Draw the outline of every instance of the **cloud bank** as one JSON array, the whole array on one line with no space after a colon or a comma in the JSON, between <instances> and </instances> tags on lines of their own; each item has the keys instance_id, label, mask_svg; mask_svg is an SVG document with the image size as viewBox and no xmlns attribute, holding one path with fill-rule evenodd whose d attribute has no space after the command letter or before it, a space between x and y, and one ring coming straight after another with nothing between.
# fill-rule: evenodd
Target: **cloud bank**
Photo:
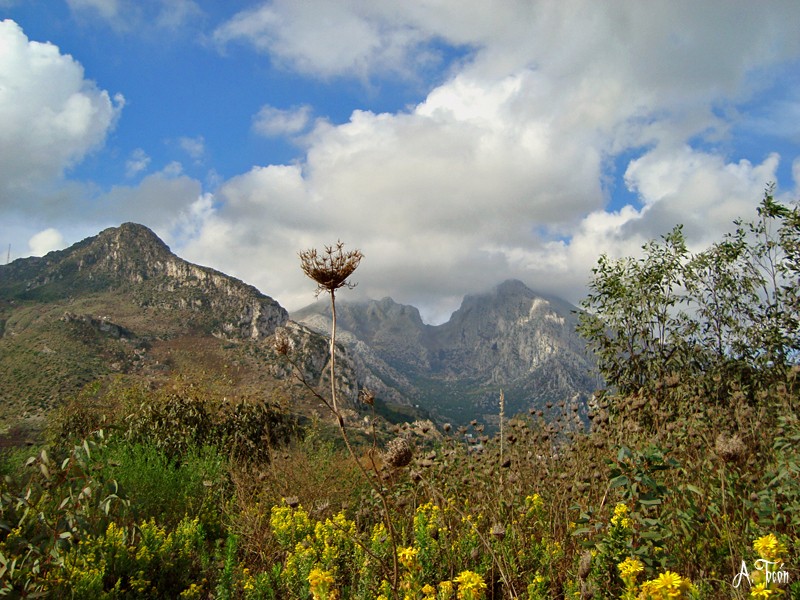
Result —
<instances>
[{"instance_id":1,"label":"cloud bank","mask_svg":"<svg viewBox=\"0 0 800 600\"><path fill-rule=\"evenodd\" d=\"M355 109L343 123L325 117L324 107L305 100L280 108L266 98L244 126L257 138L289 137L300 149L296 160L282 165L266 161L206 189L174 164L147 175L150 151L141 148L128 155L128 176L145 175L140 181L97 191L69 181L56 195L66 205L91 212L93 223L141 220L157 230L182 256L246 279L293 310L313 300L314 285L301 274L296 252L341 240L365 253L351 298L386 296L420 306L429 322L445 320L464 294L484 289L513 276L537 289L579 301L599 253L634 254L644 242L683 222L690 243L699 249L721 235L736 217L750 218L766 184L789 172L780 183L783 200L796 197L800 166L796 120L800 104L800 81L786 75L800 70L800 4L793 2L594 2L589 0L484 2L378 3L366 0L296 2L256 2L216 26L209 36L223 52L234 46L281 70L312 80L360 85L366 96L385 85L423 86L422 100L394 112ZM53 184L103 142L122 111L123 99L114 100L85 77L79 63L53 46L29 41L14 22L0 26L5 83L0 94L0 114L18 116L0 123L0 181L6 190ZM124 1L73 0L72 4L114 19ZM208 139L201 130L178 142L189 155L200 161ZM51 232L36 239L37 247L57 238ZM766 151L752 152L754 135ZM42 122L40 130L20 125Z\"/></svg>"},{"instance_id":2,"label":"cloud bank","mask_svg":"<svg viewBox=\"0 0 800 600\"><path fill-rule=\"evenodd\" d=\"M305 138L306 155L301 165L262 165L226 182L217 192L218 205L186 252L208 262L220 248L227 248L237 273L274 294L291 307L303 304L303 283L294 255L298 249L343 240L362 249L366 256L358 274L360 295L392 297L425 305L429 319L441 320L464 292L488 287L505 277L520 277L533 286L578 300L599 253L635 253L643 242L683 222L692 243L700 247L718 237L737 216L750 217L766 183L776 180L781 157L772 152L753 161L728 155L726 149L738 123L735 109L772 84L777 67L798 59L800 40L790 22L800 17L800 6L786 2L769 10L751 3L567 3L506 3L500 8L483 3L386 6L367 2L323 3L328 9L308 3L272 2L239 14L217 30L217 40L247 42L288 68L316 75L362 77L388 70L400 74L438 40L470 50L467 58L419 104L396 114L355 111L346 124L319 123ZM610 206L615 186L625 185L630 196L628 205ZM346 48L331 47L331 32L348 31Z\"/></svg>"}]
</instances>

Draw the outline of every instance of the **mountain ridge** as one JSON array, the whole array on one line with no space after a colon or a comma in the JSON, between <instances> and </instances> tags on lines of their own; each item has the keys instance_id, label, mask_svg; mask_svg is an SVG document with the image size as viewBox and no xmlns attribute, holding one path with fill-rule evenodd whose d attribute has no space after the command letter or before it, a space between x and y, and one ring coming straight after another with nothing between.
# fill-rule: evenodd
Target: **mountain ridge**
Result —
<instances>
[{"instance_id":1,"label":"mountain ridge","mask_svg":"<svg viewBox=\"0 0 800 600\"><path fill-rule=\"evenodd\" d=\"M337 326L343 341L354 354L358 354L358 344L365 344L387 365L412 384L402 391L445 419L459 421L459 404L472 407L470 412L480 412L483 419L491 416L502 388L511 413L543 408L560 401L577 403L579 411L585 411L585 401L597 383L590 374L593 364L585 345L575 331L578 309L562 299L535 292L518 279L502 282L486 292L467 295L445 324L431 325L423 323L416 307L400 304L390 299L337 302ZM291 313L291 318L321 332L330 328L330 306L318 302ZM444 411L441 404L449 405Z\"/></svg>"},{"instance_id":2,"label":"mountain ridge","mask_svg":"<svg viewBox=\"0 0 800 600\"><path fill-rule=\"evenodd\" d=\"M18 397L38 413L95 379L120 375L162 379L172 372L212 373L223 381L238 382L261 395L279 388L296 395L291 368L277 356L271 344L277 331L293 339L297 362L309 382L324 383L327 373L327 343L330 321L329 304L320 301L290 315L279 303L253 286L218 271L182 260L147 227L127 222L45 256L20 259L0 267L0 374L5 384L0 389L0 405L12 406ZM509 413L544 406L546 401L579 398L591 391L585 349L573 332L574 308L559 299L538 295L519 280L509 280L482 294L467 295L446 324L425 325L417 308L390 299L337 303L341 358L337 381L344 403L356 409L359 389L371 388L382 406L421 407L442 419L460 423L494 411L500 389L505 391Z\"/></svg>"}]
</instances>

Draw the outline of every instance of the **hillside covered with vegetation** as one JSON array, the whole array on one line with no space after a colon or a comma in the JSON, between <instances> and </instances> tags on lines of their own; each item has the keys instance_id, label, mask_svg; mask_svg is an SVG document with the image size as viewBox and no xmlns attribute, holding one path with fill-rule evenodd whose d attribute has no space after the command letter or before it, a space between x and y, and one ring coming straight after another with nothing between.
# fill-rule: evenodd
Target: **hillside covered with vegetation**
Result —
<instances>
[{"instance_id":1,"label":"hillside covered with vegetation","mask_svg":"<svg viewBox=\"0 0 800 600\"><path fill-rule=\"evenodd\" d=\"M312 391L331 409L313 422L300 424L276 406L221 395L211 382L176 379L159 388L123 385L89 385L51 418L45 445L3 450L0 495L0 593L13 597L115 598L466 599L757 598L800 597L800 339L800 210L776 202L768 191L752 221L738 223L735 231L702 253L690 253L679 228L645 246L642 258L599 259L578 329L595 352L607 388L593 397L588 429L574 407L564 403L560 419L546 422L542 413L505 415L502 390L498 390L499 433L490 437L481 423L431 432L424 427L388 426L374 418L373 435L352 435L327 390ZM341 279L315 279L332 298L358 264L344 260L340 266L353 268ZM287 344L275 350L292 360L292 348Z\"/></svg>"}]
</instances>

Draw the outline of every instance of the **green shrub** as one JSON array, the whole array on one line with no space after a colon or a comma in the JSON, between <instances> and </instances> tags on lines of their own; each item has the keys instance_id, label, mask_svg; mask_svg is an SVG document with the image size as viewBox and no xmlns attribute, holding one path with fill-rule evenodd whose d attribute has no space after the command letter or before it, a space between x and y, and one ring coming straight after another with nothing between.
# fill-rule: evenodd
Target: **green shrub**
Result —
<instances>
[{"instance_id":1,"label":"green shrub","mask_svg":"<svg viewBox=\"0 0 800 600\"><path fill-rule=\"evenodd\" d=\"M121 440L106 448L97 458L105 463L103 475L116 481L119 486L119 493L129 500L131 514L137 522L155 518L162 525L173 527L186 516L197 516L207 532L220 533L222 509L227 483L227 462L214 447L190 448L181 458L172 458L162 449L152 444L130 443Z\"/></svg>"}]
</instances>

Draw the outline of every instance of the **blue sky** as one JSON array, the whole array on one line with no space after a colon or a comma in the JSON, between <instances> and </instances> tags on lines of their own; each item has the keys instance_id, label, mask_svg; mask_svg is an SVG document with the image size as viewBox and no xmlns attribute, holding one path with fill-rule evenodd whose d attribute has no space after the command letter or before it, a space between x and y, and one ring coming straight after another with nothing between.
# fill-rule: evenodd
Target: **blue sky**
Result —
<instances>
[{"instance_id":1,"label":"blue sky","mask_svg":"<svg viewBox=\"0 0 800 600\"><path fill-rule=\"evenodd\" d=\"M737 216L750 217L767 183L776 181L781 200L797 200L800 157L800 2L596 2L592 0L480 2L471 0L402 3L367 0L230 0L0 0L0 244L15 258L58 250L110 226L133 220L153 228L180 256L240 277L294 310L313 300L313 288L297 267L297 251L342 240L365 253L352 298L387 296L419 306L429 322L445 320L463 296L515 276L535 289L579 301L599 253L634 254L645 241L682 223L697 250L720 236Z\"/></svg>"}]
</instances>

